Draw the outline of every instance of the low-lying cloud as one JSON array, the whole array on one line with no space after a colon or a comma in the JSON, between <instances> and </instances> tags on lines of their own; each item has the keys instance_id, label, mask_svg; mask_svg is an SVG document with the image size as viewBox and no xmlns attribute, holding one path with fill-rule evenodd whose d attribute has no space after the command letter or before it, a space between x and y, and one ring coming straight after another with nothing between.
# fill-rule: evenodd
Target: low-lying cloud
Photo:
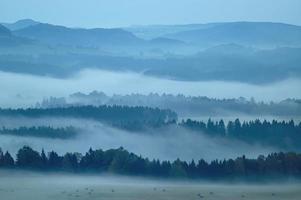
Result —
<instances>
[{"instance_id":1,"label":"low-lying cloud","mask_svg":"<svg viewBox=\"0 0 301 200\"><path fill-rule=\"evenodd\" d=\"M160 129L154 131L134 133L109 127L98 122L78 119L65 119L61 118L57 119L51 118L37 119L15 119L16 123L10 127L38 125L60 127L73 125L73 126L81 128L82 131L77 138L68 140L56 139L51 139L28 137L23 137L4 135L0 135L0 147L15 154L18 149L25 145L30 146L39 151L43 148L47 151L54 150L61 154L68 152L75 152L86 153L91 146L94 150L99 148L106 149L123 147L129 151L148 158L174 160L178 158L189 161L193 159L197 160L202 158L208 160L230 158L235 158L238 156L246 155L248 157L255 158L261 154L265 155L276 150L269 147L264 147L257 145L250 145L239 141L215 138L211 138L201 133L197 133L178 128ZM4 120L2 118L2 122L6 122L10 119Z\"/></svg>"},{"instance_id":2,"label":"low-lying cloud","mask_svg":"<svg viewBox=\"0 0 301 200\"><path fill-rule=\"evenodd\" d=\"M269 101L279 101L288 98L301 98L301 80L294 79L290 79L272 84L268 85L253 85L242 83L234 82L212 81L194 82L170 80L146 76L141 74L126 72L113 72L97 70L85 70L67 79L61 79L12 73L0 72L0 107L10 107L31 106L46 97L53 96L59 97L62 96L67 96L72 93L79 92L87 93L94 90L103 91L110 96L115 93L120 94L139 93L144 94L148 94L152 92L163 93L191 95L194 96L205 96L217 98L237 98L241 96L248 98L254 97L258 100Z\"/></svg>"}]
</instances>

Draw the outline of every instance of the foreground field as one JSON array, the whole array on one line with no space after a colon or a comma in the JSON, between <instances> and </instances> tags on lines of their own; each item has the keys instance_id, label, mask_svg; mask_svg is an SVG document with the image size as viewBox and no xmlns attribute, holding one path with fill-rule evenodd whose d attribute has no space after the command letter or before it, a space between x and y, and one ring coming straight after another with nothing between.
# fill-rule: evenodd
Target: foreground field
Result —
<instances>
[{"instance_id":1,"label":"foreground field","mask_svg":"<svg viewBox=\"0 0 301 200\"><path fill-rule=\"evenodd\" d=\"M132 179L124 177L92 176L54 175L43 175L25 172L0 171L0 195L1 199L10 200L25 200L30 199L49 200L53 199L62 200L70 200L74 199L81 200L95 199L116 200L193 200L198 199L221 200L255 199L266 200L295 200L300 199L301 193L301 184L294 183L290 183L279 185L272 185L220 184L214 184L178 182L176 183L150 180L136 179Z\"/></svg>"}]
</instances>

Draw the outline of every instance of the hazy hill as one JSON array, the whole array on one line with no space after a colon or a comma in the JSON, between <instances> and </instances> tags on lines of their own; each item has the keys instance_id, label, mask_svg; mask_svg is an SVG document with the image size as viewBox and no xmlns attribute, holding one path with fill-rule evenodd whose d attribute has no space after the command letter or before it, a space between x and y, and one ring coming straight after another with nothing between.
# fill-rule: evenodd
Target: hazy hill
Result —
<instances>
[{"instance_id":1,"label":"hazy hill","mask_svg":"<svg viewBox=\"0 0 301 200\"><path fill-rule=\"evenodd\" d=\"M301 27L287 24L277 23L237 22L233 23L225 23L217 24L211 27L194 30L183 31L175 33L164 35L169 38L181 40L186 42L198 44L202 46L209 46L228 43L233 43L250 46L264 47L291 46L301 46Z\"/></svg>"},{"instance_id":2,"label":"hazy hill","mask_svg":"<svg viewBox=\"0 0 301 200\"><path fill-rule=\"evenodd\" d=\"M10 30L13 31L25 28L31 26L38 24L39 24L39 22L29 19L21 19L23 20L19 20L13 23L3 23L1 24Z\"/></svg>"},{"instance_id":3,"label":"hazy hill","mask_svg":"<svg viewBox=\"0 0 301 200\"><path fill-rule=\"evenodd\" d=\"M130 45L134 46L140 44L144 42L143 40L138 38L131 33L120 29L105 29L99 28L93 29L67 28L67 27L41 23L36 25L30 26L13 32L16 35L21 36L37 40L43 43L46 43L52 45L61 45L84 46L89 46L93 47L117 45L117 46Z\"/></svg>"},{"instance_id":4,"label":"hazy hill","mask_svg":"<svg viewBox=\"0 0 301 200\"><path fill-rule=\"evenodd\" d=\"M106 50L110 52L123 52L123 55L129 54L134 52L137 56L141 51L150 52L157 54L164 54L161 52L168 51L185 51L180 47L184 47L185 43L181 41L173 39L165 38L156 38L152 40L145 40L137 37L132 33L119 28L109 29L97 28L93 29L71 28L49 24L40 23L35 25L29 26L22 29L19 29L13 32L15 35L24 37L36 40L41 43L53 46L59 45L62 46L66 46L96 48L101 48ZM191 47L185 46L187 48Z\"/></svg>"},{"instance_id":5,"label":"hazy hill","mask_svg":"<svg viewBox=\"0 0 301 200\"><path fill-rule=\"evenodd\" d=\"M40 75L67 76L86 68L89 66L94 68L115 71L132 71L160 77L165 77L180 80L194 81L209 80L214 80L237 81L256 84L269 83L293 77L297 78L301 76L301 48L281 48L270 50L255 50L237 45L232 44L214 47L191 56L172 56L160 59L152 58L140 58L121 56L99 55L69 53L61 54L41 54L37 57L30 56L10 55L4 54L0 56L0 70L14 72L36 74Z\"/></svg>"}]
</instances>

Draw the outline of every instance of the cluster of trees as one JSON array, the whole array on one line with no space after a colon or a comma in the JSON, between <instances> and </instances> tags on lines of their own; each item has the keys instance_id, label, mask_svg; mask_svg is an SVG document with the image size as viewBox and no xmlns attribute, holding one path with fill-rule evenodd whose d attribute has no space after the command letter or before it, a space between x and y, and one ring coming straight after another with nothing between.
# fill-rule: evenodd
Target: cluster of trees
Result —
<instances>
[{"instance_id":1,"label":"cluster of trees","mask_svg":"<svg viewBox=\"0 0 301 200\"><path fill-rule=\"evenodd\" d=\"M71 126L60 128L55 128L47 126L40 126L36 127L34 126L32 127L23 127L8 129L10 128L2 127L0 130L0 135L12 135L26 137L34 137L51 138L56 139L54 138L64 139L68 139L73 138L78 134L78 130L75 128Z\"/></svg>"},{"instance_id":2,"label":"cluster of trees","mask_svg":"<svg viewBox=\"0 0 301 200\"><path fill-rule=\"evenodd\" d=\"M0 167L5 168L11 168L31 170L52 171L64 171L80 173L108 173L139 176L147 176L167 178L180 178L203 179L234 179L238 178L249 179L258 179L275 177L276 178L282 178L292 176L297 178L301 178L301 154L291 153L274 153L267 156L260 156L256 159L248 159L244 156L235 159L221 160L216 160L208 162L202 159L197 162L193 160L190 162L182 161L178 159L172 162L168 161L150 160L129 152L122 148L106 150L107 151L90 149L85 155L78 153L66 153L63 157L52 151L47 154L43 151L40 153L27 146L23 146L17 153L15 161L8 152L4 153L0 150Z\"/></svg>"},{"instance_id":3,"label":"cluster of trees","mask_svg":"<svg viewBox=\"0 0 301 200\"><path fill-rule=\"evenodd\" d=\"M206 123L202 121L197 121L189 119L181 122L180 126L205 133L211 136L215 136L232 138L242 140L249 143L260 143L266 145L271 145L280 147L285 148L295 148L300 149L301 141L301 121L298 125L292 120L287 122L283 121L278 121L274 120L271 122L265 120L263 121L258 120L245 122L247 121L241 122L238 118L234 121L229 121L226 125L223 120L215 122L210 119Z\"/></svg>"},{"instance_id":4,"label":"cluster of trees","mask_svg":"<svg viewBox=\"0 0 301 200\"><path fill-rule=\"evenodd\" d=\"M73 106L67 107L45 108L38 108L16 109L0 109L0 116L8 116L13 117L20 116L36 118L41 117L69 117L87 119L91 119L107 123L111 125L116 126L122 128L134 130L142 129L147 126L148 127L159 127L171 123L175 123L177 119L177 114L169 109L163 110L156 108L144 107L140 107L118 106L115 105L111 106L103 105L98 107L94 106Z\"/></svg>"}]
</instances>

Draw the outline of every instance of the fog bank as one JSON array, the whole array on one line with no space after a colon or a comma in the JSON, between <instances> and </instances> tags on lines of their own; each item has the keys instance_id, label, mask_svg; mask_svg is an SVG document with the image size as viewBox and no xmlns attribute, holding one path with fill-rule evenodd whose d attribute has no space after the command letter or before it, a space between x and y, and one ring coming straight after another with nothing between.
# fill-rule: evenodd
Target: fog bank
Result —
<instances>
[{"instance_id":1,"label":"fog bank","mask_svg":"<svg viewBox=\"0 0 301 200\"><path fill-rule=\"evenodd\" d=\"M97 70L84 70L67 79L60 79L12 73L0 72L0 107L10 107L31 106L46 97L53 96L67 96L72 93L78 92L82 92L86 93L95 90L102 91L109 95L116 94L123 94L136 93L147 94L154 92L161 94L163 93L191 95L194 96L206 96L214 98L237 98L242 96L248 98L254 97L258 100L269 101L279 101L288 98L301 98L301 80L294 79L290 79L272 84L268 85L253 85L235 82L210 81L196 82L180 81L164 79L146 76L141 74L126 72L121 73Z\"/></svg>"},{"instance_id":2,"label":"fog bank","mask_svg":"<svg viewBox=\"0 0 301 200\"><path fill-rule=\"evenodd\" d=\"M16 153L18 149L25 145L29 146L40 152L43 148L47 151L56 150L60 155L69 152L75 152L86 153L91 146L94 149L107 149L123 147L129 151L150 159L173 160L178 159L190 161L193 159L198 160L202 158L208 161L216 159L233 158L244 155L250 158L256 158L261 154L265 155L269 153L277 151L277 149L255 145L250 145L239 141L215 138L211 138L202 134L189 131L185 129L172 127L154 131L140 132L134 133L109 127L98 122L78 119L66 119L60 118L56 119L52 118L40 119L39 120L21 118L13 120L17 122L9 124L12 127L25 126L52 126L57 127L72 126L81 128L82 131L77 138L65 140L59 139L52 139L28 137L22 137L6 135L0 135L0 147L11 152L12 154ZM8 123L9 119L2 119L0 121Z\"/></svg>"},{"instance_id":3,"label":"fog bank","mask_svg":"<svg viewBox=\"0 0 301 200\"><path fill-rule=\"evenodd\" d=\"M49 200L58 199L62 200L75 199L98 199L119 200L142 200L164 199L183 200L191 200L200 199L200 196L206 199L216 200L219 199L250 199L273 200L278 199L295 200L300 198L300 182L291 182L267 184L225 183L208 183L202 181L198 182L178 181L164 181L156 179L137 178L119 176L97 175L92 176L86 175L54 174L44 174L21 171L6 171L0 170L0 197L6 200L27 199Z\"/></svg>"}]
</instances>

